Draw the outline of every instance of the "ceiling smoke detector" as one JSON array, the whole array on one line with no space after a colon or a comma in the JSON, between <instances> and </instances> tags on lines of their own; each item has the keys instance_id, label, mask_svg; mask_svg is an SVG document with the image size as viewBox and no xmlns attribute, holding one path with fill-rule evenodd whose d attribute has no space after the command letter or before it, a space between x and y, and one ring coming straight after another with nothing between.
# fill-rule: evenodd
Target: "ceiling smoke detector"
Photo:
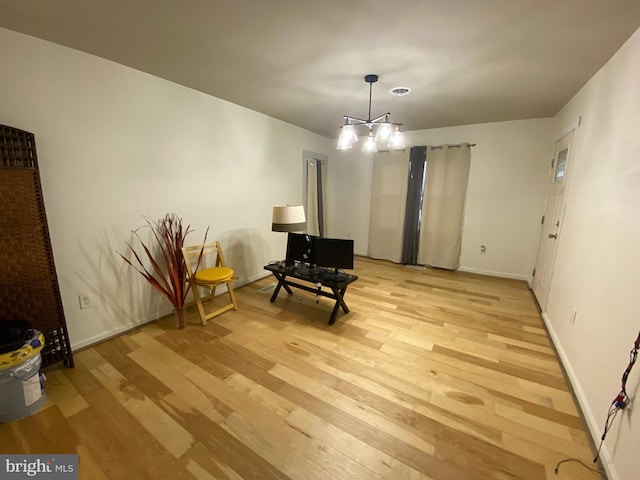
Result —
<instances>
[{"instance_id":1,"label":"ceiling smoke detector","mask_svg":"<svg viewBox=\"0 0 640 480\"><path fill-rule=\"evenodd\" d=\"M390 89L389 92L391 95L398 96L403 96L407 95L411 93L411 89L407 87L397 87Z\"/></svg>"}]
</instances>

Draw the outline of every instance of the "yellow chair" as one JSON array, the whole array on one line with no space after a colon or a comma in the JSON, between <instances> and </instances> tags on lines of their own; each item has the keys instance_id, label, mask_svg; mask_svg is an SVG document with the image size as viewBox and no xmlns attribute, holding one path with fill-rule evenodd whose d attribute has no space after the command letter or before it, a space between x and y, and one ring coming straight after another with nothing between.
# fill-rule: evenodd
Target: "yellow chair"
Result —
<instances>
[{"instance_id":1,"label":"yellow chair","mask_svg":"<svg viewBox=\"0 0 640 480\"><path fill-rule=\"evenodd\" d=\"M191 287L201 320L203 325L207 325L208 320L231 309L236 310L238 309L237 303L232 285L232 281L238 278L234 275L234 271L226 265L219 242L217 241L212 243L182 247L182 253L185 260L187 275L187 279L190 283ZM198 286L210 289L209 299L212 304L214 301L216 287L223 284L226 284L231 303L225 306L208 313L206 313L203 305L203 298L198 290ZM207 256L216 254L215 266L211 267L205 267Z\"/></svg>"}]
</instances>

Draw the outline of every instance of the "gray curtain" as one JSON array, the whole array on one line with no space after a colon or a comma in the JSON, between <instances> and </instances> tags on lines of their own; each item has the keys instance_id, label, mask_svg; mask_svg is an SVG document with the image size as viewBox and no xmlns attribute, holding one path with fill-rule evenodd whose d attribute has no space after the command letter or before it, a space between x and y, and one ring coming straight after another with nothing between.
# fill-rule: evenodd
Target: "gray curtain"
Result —
<instances>
[{"instance_id":1,"label":"gray curtain","mask_svg":"<svg viewBox=\"0 0 640 480\"><path fill-rule=\"evenodd\" d=\"M401 263L405 264L416 265L418 262L418 254L420 230L422 202L424 183L425 166L427 151L427 146L417 146L411 148L409 163L409 176L408 180L405 212Z\"/></svg>"},{"instance_id":2,"label":"gray curtain","mask_svg":"<svg viewBox=\"0 0 640 480\"><path fill-rule=\"evenodd\" d=\"M320 161L316 161L316 186L318 218L318 230L320 238L325 236L324 217L325 219L324 210L324 193L323 180L324 178L322 165L324 164Z\"/></svg>"}]
</instances>

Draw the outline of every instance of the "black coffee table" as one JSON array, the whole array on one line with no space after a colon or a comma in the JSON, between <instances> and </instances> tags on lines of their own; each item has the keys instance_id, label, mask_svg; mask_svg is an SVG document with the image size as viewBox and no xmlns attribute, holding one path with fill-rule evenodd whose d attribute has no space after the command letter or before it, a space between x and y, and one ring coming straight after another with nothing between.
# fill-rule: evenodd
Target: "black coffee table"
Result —
<instances>
[{"instance_id":1,"label":"black coffee table","mask_svg":"<svg viewBox=\"0 0 640 480\"><path fill-rule=\"evenodd\" d=\"M350 312L344 300L344 297L348 286L358 279L357 275L349 274L335 271L331 269L317 267L313 268L305 265L286 266L284 261L272 263L264 266L264 269L271 271L278 281L277 285L270 300L271 304L275 301L282 287L292 296L293 293L290 287L301 289L323 297L334 299L335 303L328 324L332 326L335 322L337 314L341 307L345 314ZM291 278L313 284L313 287L291 280ZM324 286L331 291L323 290Z\"/></svg>"}]
</instances>

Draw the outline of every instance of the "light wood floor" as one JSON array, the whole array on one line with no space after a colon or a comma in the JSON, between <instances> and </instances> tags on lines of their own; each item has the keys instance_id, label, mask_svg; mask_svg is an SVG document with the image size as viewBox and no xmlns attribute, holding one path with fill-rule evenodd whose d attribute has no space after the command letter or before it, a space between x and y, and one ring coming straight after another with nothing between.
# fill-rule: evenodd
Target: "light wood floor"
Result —
<instances>
[{"instance_id":1,"label":"light wood floor","mask_svg":"<svg viewBox=\"0 0 640 480\"><path fill-rule=\"evenodd\" d=\"M46 406L33 416L0 427L0 453L79 453L81 479L340 479L527 480L600 478L577 463L563 464L558 475L553 473L558 460L573 456L591 465L592 455L583 425L530 293L524 282L433 270L411 270L389 263L357 258L355 272L361 278L350 287L345 298L352 313L340 314L334 327L326 324L332 305L322 297L317 305L312 295L296 290L291 298L283 291L275 304L269 303L270 294L259 291L273 282L271 277L237 290L240 310L223 314L203 328L192 310L185 330L175 330L169 317L75 354L76 368L48 371Z\"/></svg>"}]
</instances>

